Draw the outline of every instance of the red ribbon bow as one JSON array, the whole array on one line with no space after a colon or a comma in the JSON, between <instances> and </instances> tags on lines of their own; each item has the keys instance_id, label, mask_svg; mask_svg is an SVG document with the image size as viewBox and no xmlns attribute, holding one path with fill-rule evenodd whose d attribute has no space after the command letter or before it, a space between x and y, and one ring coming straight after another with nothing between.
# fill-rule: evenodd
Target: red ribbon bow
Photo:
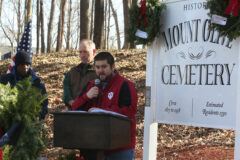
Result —
<instances>
[{"instance_id":1,"label":"red ribbon bow","mask_svg":"<svg viewBox=\"0 0 240 160\"><path fill-rule=\"evenodd\" d=\"M239 9L240 5L239 0L230 0L227 8L224 13L225 14L231 15L230 14L232 13L233 16L239 16Z\"/></svg>"},{"instance_id":2,"label":"red ribbon bow","mask_svg":"<svg viewBox=\"0 0 240 160\"><path fill-rule=\"evenodd\" d=\"M147 8L146 4L146 0L141 0L141 7L139 8L140 12L139 18L138 19L137 23L138 25L141 17L142 15L144 18L144 27L148 26L147 25L146 9Z\"/></svg>"},{"instance_id":3,"label":"red ribbon bow","mask_svg":"<svg viewBox=\"0 0 240 160\"><path fill-rule=\"evenodd\" d=\"M76 160L84 160L84 157L82 156L80 157L76 157Z\"/></svg>"}]
</instances>

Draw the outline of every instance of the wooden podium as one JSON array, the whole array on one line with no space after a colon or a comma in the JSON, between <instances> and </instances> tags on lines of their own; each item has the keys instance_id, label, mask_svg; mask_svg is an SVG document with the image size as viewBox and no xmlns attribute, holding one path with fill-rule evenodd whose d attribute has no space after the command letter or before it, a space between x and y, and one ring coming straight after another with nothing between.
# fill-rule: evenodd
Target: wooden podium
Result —
<instances>
[{"instance_id":1,"label":"wooden podium","mask_svg":"<svg viewBox=\"0 0 240 160\"><path fill-rule=\"evenodd\" d=\"M54 147L62 147L68 149L80 149L80 152L84 152L86 159L93 160L102 160L104 155L103 154L105 150L109 150L127 146L130 144L130 127L131 119L121 116L108 113L94 113L75 111L69 111L65 112L60 112L54 113Z\"/></svg>"}]
</instances>

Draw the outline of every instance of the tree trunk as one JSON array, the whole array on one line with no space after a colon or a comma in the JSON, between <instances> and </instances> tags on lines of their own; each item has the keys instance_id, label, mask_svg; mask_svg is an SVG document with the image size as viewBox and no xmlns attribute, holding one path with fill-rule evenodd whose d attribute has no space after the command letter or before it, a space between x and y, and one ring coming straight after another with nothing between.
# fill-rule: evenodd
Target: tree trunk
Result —
<instances>
[{"instance_id":1,"label":"tree trunk","mask_svg":"<svg viewBox=\"0 0 240 160\"><path fill-rule=\"evenodd\" d=\"M94 6L95 0L92 0L91 12L91 16L90 29L90 38L92 41L93 37L93 29L94 15Z\"/></svg>"},{"instance_id":2,"label":"tree trunk","mask_svg":"<svg viewBox=\"0 0 240 160\"><path fill-rule=\"evenodd\" d=\"M66 49L69 50L70 48L70 42L71 28L71 21L72 7L72 0L69 0L69 6L68 17L67 32L67 38Z\"/></svg>"},{"instance_id":3,"label":"tree trunk","mask_svg":"<svg viewBox=\"0 0 240 160\"><path fill-rule=\"evenodd\" d=\"M57 42L57 46L56 50L57 52L62 51L62 46L63 42L62 44L63 39L64 23L65 12L66 4L66 0L61 0L60 11L59 21L58 26L58 31Z\"/></svg>"},{"instance_id":4,"label":"tree trunk","mask_svg":"<svg viewBox=\"0 0 240 160\"><path fill-rule=\"evenodd\" d=\"M2 5L4 1L5 0L0 0L0 18L1 20L2 9Z\"/></svg>"},{"instance_id":5,"label":"tree trunk","mask_svg":"<svg viewBox=\"0 0 240 160\"><path fill-rule=\"evenodd\" d=\"M25 29L28 23L30 17L31 19L32 14L31 16L32 4L32 0L25 0L25 9L24 16L25 14L24 23L25 24L24 27Z\"/></svg>"},{"instance_id":6,"label":"tree trunk","mask_svg":"<svg viewBox=\"0 0 240 160\"><path fill-rule=\"evenodd\" d=\"M107 49L109 49L109 36L110 28L110 24L111 12L110 5L108 5L108 20L107 33L107 38L106 36L107 42Z\"/></svg>"},{"instance_id":7,"label":"tree trunk","mask_svg":"<svg viewBox=\"0 0 240 160\"><path fill-rule=\"evenodd\" d=\"M40 53L40 0L37 0L37 15L36 13L37 17L37 45L36 52L37 54Z\"/></svg>"},{"instance_id":8,"label":"tree trunk","mask_svg":"<svg viewBox=\"0 0 240 160\"><path fill-rule=\"evenodd\" d=\"M108 12L107 11L107 7L108 5L107 0L105 2L104 16L104 49L108 48L107 47L107 37L106 39L107 35L107 24L108 20L107 22L107 16Z\"/></svg>"},{"instance_id":9,"label":"tree trunk","mask_svg":"<svg viewBox=\"0 0 240 160\"><path fill-rule=\"evenodd\" d=\"M76 51L77 50L79 46L80 32L80 6L79 4L78 11L78 16L77 20L78 18L77 25L77 38L75 46Z\"/></svg>"},{"instance_id":10,"label":"tree trunk","mask_svg":"<svg viewBox=\"0 0 240 160\"><path fill-rule=\"evenodd\" d=\"M40 16L41 30L41 53L45 53L45 40L43 39L45 39L44 24L44 15L43 4L43 0L40 0Z\"/></svg>"},{"instance_id":11,"label":"tree trunk","mask_svg":"<svg viewBox=\"0 0 240 160\"><path fill-rule=\"evenodd\" d=\"M55 12L55 4L56 0L52 0L51 6L50 21L49 19L48 29L47 46L47 50L48 54L50 52L52 52L52 45L53 47L52 42L52 36L53 24L53 20Z\"/></svg>"},{"instance_id":12,"label":"tree trunk","mask_svg":"<svg viewBox=\"0 0 240 160\"><path fill-rule=\"evenodd\" d=\"M27 23L29 19L30 18L32 17L32 0L28 0L28 4L27 13Z\"/></svg>"},{"instance_id":13,"label":"tree trunk","mask_svg":"<svg viewBox=\"0 0 240 160\"><path fill-rule=\"evenodd\" d=\"M94 27L94 36L93 41L94 41L96 45L96 49L102 49L103 45L102 43L103 37L104 21L104 0L96 0L95 3L95 10Z\"/></svg>"},{"instance_id":14,"label":"tree trunk","mask_svg":"<svg viewBox=\"0 0 240 160\"><path fill-rule=\"evenodd\" d=\"M129 12L130 4L130 0L123 0L123 5L124 21L124 43L123 47L124 49L128 49L130 47L130 43L128 41L128 37L127 30L129 27Z\"/></svg>"},{"instance_id":15,"label":"tree trunk","mask_svg":"<svg viewBox=\"0 0 240 160\"><path fill-rule=\"evenodd\" d=\"M65 0L61 0L60 9L59 19L58 26L57 42L56 50L57 52L60 51L60 46L61 44L60 45L61 41L60 43L61 39L61 34L62 20L61 22L62 18L62 11L63 1Z\"/></svg>"},{"instance_id":16,"label":"tree trunk","mask_svg":"<svg viewBox=\"0 0 240 160\"><path fill-rule=\"evenodd\" d=\"M116 29L117 39L118 49L121 49L120 32L119 31L118 21L117 14L113 7L112 1L110 0L109 0L110 6L112 10L113 16L115 23Z\"/></svg>"},{"instance_id":17,"label":"tree trunk","mask_svg":"<svg viewBox=\"0 0 240 160\"><path fill-rule=\"evenodd\" d=\"M20 37L22 33L22 27L21 12L21 0L18 0L16 8L17 16L18 31L17 32L17 43L18 45L20 41Z\"/></svg>"},{"instance_id":18,"label":"tree trunk","mask_svg":"<svg viewBox=\"0 0 240 160\"><path fill-rule=\"evenodd\" d=\"M65 20L65 16L66 4L67 0L62 0L64 1L62 11L62 21L61 34L61 39L60 43L61 41L60 46L60 50L62 50L63 44L63 38L64 30Z\"/></svg>"},{"instance_id":19,"label":"tree trunk","mask_svg":"<svg viewBox=\"0 0 240 160\"><path fill-rule=\"evenodd\" d=\"M137 0L132 0L132 4L130 5L137 5Z\"/></svg>"},{"instance_id":20,"label":"tree trunk","mask_svg":"<svg viewBox=\"0 0 240 160\"><path fill-rule=\"evenodd\" d=\"M77 38L75 47L76 51L79 46L79 41L80 37L79 39L80 35L80 21L78 21L78 23L77 28L78 26L77 31ZM79 15L79 20L80 18L80 13Z\"/></svg>"},{"instance_id":21,"label":"tree trunk","mask_svg":"<svg viewBox=\"0 0 240 160\"><path fill-rule=\"evenodd\" d=\"M89 0L81 0L80 11L80 42L83 39L89 39Z\"/></svg>"},{"instance_id":22,"label":"tree trunk","mask_svg":"<svg viewBox=\"0 0 240 160\"><path fill-rule=\"evenodd\" d=\"M27 15L28 13L27 12L28 4L28 0L25 0L25 4L24 13L24 28L26 28L28 20L26 19L28 19Z\"/></svg>"},{"instance_id":23,"label":"tree trunk","mask_svg":"<svg viewBox=\"0 0 240 160\"><path fill-rule=\"evenodd\" d=\"M130 48L132 49L136 48L136 44L134 42L130 42ZM137 5L137 0L132 0L132 4L130 5L134 6L132 5Z\"/></svg>"}]
</instances>

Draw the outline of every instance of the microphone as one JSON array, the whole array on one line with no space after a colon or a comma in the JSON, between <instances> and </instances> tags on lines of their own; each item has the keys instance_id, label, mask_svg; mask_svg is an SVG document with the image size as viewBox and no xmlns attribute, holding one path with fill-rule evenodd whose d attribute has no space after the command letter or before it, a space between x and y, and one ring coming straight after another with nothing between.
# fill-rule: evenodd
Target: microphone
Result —
<instances>
[{"instance_id":1,"label":"microphone","mask_svg":"<svg viewBox=\"0 0 240 160\"><path fill-rule=\"evenodd\" d=\"M98 86L101 82L100 79L95 79L94 84L94 86Z\"/></svg>"},{"instance_id":2,"label":"microphone","mask_svg":"<svg viewBox=\"0 0 240 160\"><path fill-rule=\"evenodd\" d=\"M95 78L94 85L94 86L98 87L100 85L101 81L101 80L97 78L96 80ZM97 95L96 100L96 101L98 105L99 97L99 93L98 96Z\"/></svg>"}]
</instances>

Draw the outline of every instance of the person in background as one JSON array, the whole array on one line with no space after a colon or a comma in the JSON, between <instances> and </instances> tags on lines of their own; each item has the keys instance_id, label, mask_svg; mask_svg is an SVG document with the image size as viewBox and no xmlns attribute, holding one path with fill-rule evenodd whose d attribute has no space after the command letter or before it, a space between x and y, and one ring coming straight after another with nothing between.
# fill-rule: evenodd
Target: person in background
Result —
<instances>
[{"instance_id":1,"label":"person in background","mask_svg":"<svg viewBox=\"0 0 240 160\"><path fill-rule=\"evenodd\" d=\"M82 90L87 84L90 81L96 78L96 76L95 72L93 68L93 56L94 58L96 52L95 47L95 43L90 40L85 39L80 42L79 58L80 56L81 63L74 67L70 69L71 70L66 73L63 83L63 99L62 97L64 104L70 108L71 108L72 104L73 103L75 98L79 95Z\"/></svg>"},{"instance_id":2,"label":"person in background","mask_svg":"<svg viewBox=\"0 0 240 160\"><path fill-rule=\"evenodd\" d=\"M0 77L0 83L4 84L5 85L9 82L12 88L17 82L22 80L27 77L32 76L33 83L33 87L34 86L38 88L42 90L41 91L42 95L46 94L46 89L44 85L41 81L36 75L32 69L30 68L31 64L31 58L27 52L23 51L18 51L18 52L15 57L15 65L12 69L11 73L6 74ZM42 110L40 114L40 119L44 119L45 117L48 112L48 99L46 99L42 104Z\"/></svg>"},{"instance_id":3,"label":"person in background","mask_svg":"<svg viewBox=\"0 0 240 160\"><path fill-rule=\"evenodd\" d=\"M106 151L104 155L106 160L134 160L134 152L136 140L136 120L135 116L137 109L137 93L133 83L127 79L122 77L115 69L114 58L109 52L101 52L94 57L94 63L96 74L100 80L100 84L96 86L95 80L93 80L88 84L86 88L75 100L72 105L72 110L83 110L91 112L93 110L100 108L109 111L111 111L125 115L132 119L131 126L131 140L130 145L120 148L112 150Z\"/></svg>"}]
</instances>

